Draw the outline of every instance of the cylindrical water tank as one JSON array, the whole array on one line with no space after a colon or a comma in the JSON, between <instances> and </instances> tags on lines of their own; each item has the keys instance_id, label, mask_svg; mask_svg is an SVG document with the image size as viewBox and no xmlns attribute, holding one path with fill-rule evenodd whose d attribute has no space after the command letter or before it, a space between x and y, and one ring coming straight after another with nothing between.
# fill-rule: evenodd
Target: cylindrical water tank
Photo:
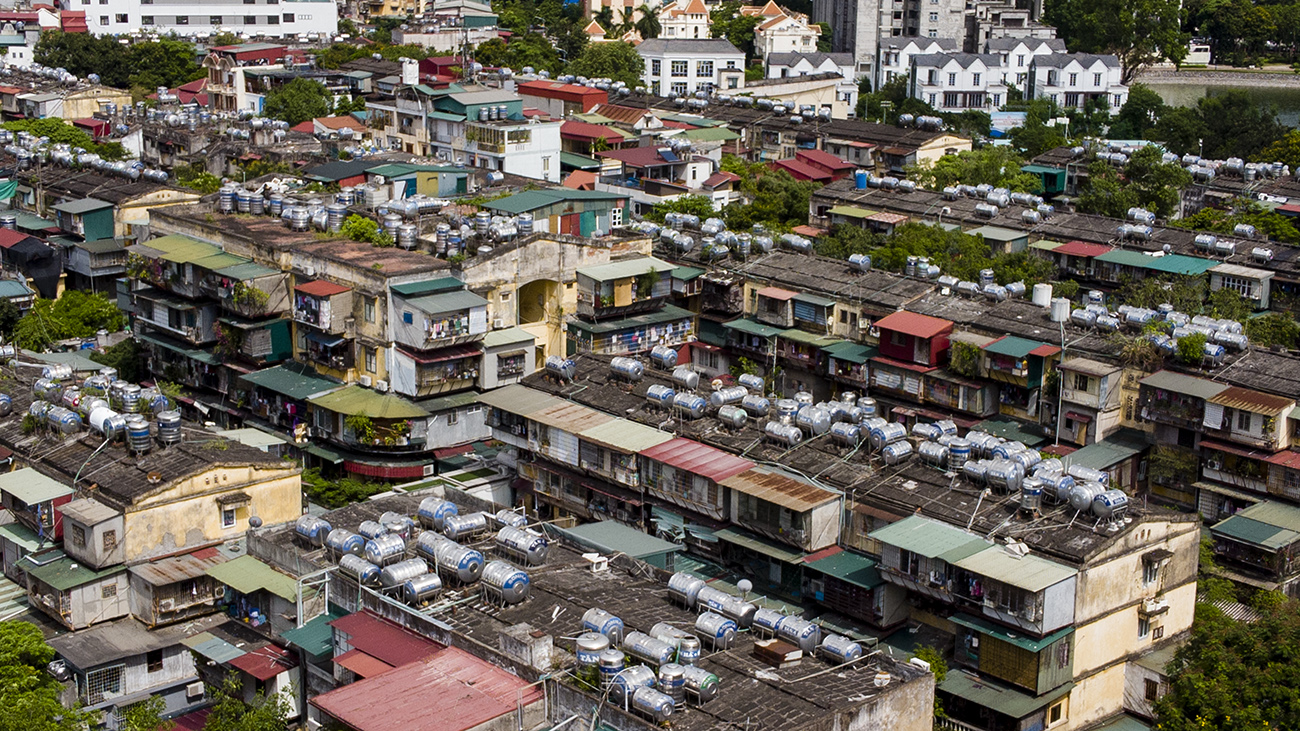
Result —
<instances>
[{"instance_id":1,"label":"cylindrical water tank","mask_svg":"<svg viewBox=\"0 0 1300 731\"><path fill-rule=\"evenodd\" d=\"M165 445L173 445L178 443L182 440L181 421L180 413L176 411L164 411L156 414L157 435L158 441Z\"/></svg>"},{"instance_id":2,"label":"cylindrical water tank","mask_svg":"<svg viewBox=\"0 0 1300 731\"><path fill-rule=\"evenodd\" d=\"M1104 492L1105 488L1100 483L1092 482L1077 481L1070 492L1069 499L1070 505L1074 510L1085 512L1091 510L1093 499Z\"/></svg>"},{"instance_id":3,"label":"cylindrical water tank","mask_svg":"<svg viewBox=\"0 0 1300 731\"><path fill-rule=\"evenodd\" d=\"M572 360L553 355L547 357L544 364L545 371L563 381L572 381L576 374L576 363Z\"/></svg>"},{"instance_id":4,"label":"cylindrical water tank","mask_svg":"<svg viewBox=\"0 0 1300 731\"><path fill-rule=\"evenodd\" d=\"M776 402L776 414L779 421L785 424L792 424L794 417L798 412L800 406L799 402L793 399L778 399Z\"/></svg>"},{"instance_id":5,"label":"cylindrical water tank","mask_svg":"<svg viewBox=\"0 0 1300 731\"><path fill-rule=\"evenodd\" d=\"M765 386L765 382L763 378L755 374L749 373L743 373L736 379L740 386L757 395L762 395Z\"/></svg>"},{"instance_id":6,"label":"cylindrical water tank","mask_svg":"<svg viewBox=\"0 0 1300 731\"><path fill-rule=\"evenodd\" d=\"M684 666L675 662L670 662L659 666L657 687L660 692L669 697L676 706L680 706L684 704L685 689Z\"/></svg>"},{"instance_id":7,"label":"cylindrical water tank","mask_svg":"<svg viewBox=\"0 0 1300 731\"><path fill-rule=\"evenodd\" d=\"M537 566L544 564L549 551L549 543L545 537L540 534L511 526L503 526L498 532L495 539L495 544L499 550L531 566Z\"/></svg>"},{"instance_id":8,"label":"cylindrical water tank","mask_svg":"<svg viewBox=\"0 0 1300 731\"><path fill-rule=\"evenodd\" d=\"M720 424L729 429L740 429L745 426L748 420L748 414L742 407L734 405L725 405L720 407L716 415Z\"/></svg>"},{"instance_id":9,"label":"cylindrical water tank","mask_svg":"<svg viewBox=\"0 0 1300 731\"><path fill-rule=\"evenodd\" d=\"M657 367L664 370L670 370L675 368L678 358L678 354L676 350L670 347L662 345L657 345L651 351L651 361Z\"/></svg>"},{"instance_id":10,"label":"cylindrical water tank","mask_svg":"<svg viewBox=\"0 0 1300 731\"><path fill-rule=\"evenodd\" d=\"M800 410L796 415L795 420L796 424L808 437L819 436L826 433L830 429L831 421L829 413L824 409L814 406L810 406Z\"/></svg>"},{"instance_id":11,"label":"cylindrical water tank","mask_svg":"<svg viewBox=\"0 0 1300 731\"><path fill-rule=\"evenodd\" d=\"M405 542L400 536L392 534L384 534L366 542L365 556L368 561L381 567L400 559L406 548Z\"/></svg>"},{"instance_id":12,"label":"cylindrical water tank","mask_svg":"<svg viewBox=\"0 0 1300 731\"><path fill-rule=\"evenodd\" d=\"M365 539L350 530L343 528L336 528L329 531L326 537L325 545L338 556L346 555L364 556Z\"/></svg>"},{"instance_id":13,"label":"cylindrical water tank","mask_svg":"<svg viewBox=\"0 0 1300 731\"><path fill-rule=\"evenodd\" d=\"M705 414L708 402L702 397L692 393L676 393L672 399L672 404L673 408L678 414L684 418L695 419L702 418Z\"/></svg>"},{"instance_id":14,"label":"cylindrical water tank","mask_svg":"<svg viewBox=\"0 0 1300 731\"><path fill-rule=\"evenodd\" d=\"M911 443L906 441L899 441L887 445L881 449L881 453L887 465L896 465L907 459L914 452Z\"/></svg>"},{"instance_id":15,"label":"cylindrical water tank","mask_svg":"<svg viewBox=\"0 0 1300 731\"><path fill-rule=\"evenodd\" d=\"M455 579L461 583L467 584L479 580L484 570L484 557L479 551L463 546L449 539L438 541L433 547L434 561L439 570L444 574Z\"/></svg>"},{"instance_id":16,"label":"cylindrical water tank","mask_svg":"<svg viewBox=\"0 0 1300 731\"><path fill-rule=\"evenodd\" d=\"M731 387L725 387L713 392L709 399L711 407L718 408L725 405L734 404L739 404L749 393L747 389L741 386L733 386Z\"/></svg>"},{"instance_id":17,"label":"cylindrical water tank","mask_svg":"<svg viewBox=\"0 0 1300 731\"><path fill-rule=\"evenodd\" d=\"M1017 492L1024 477L1024 468L1019 463L1006 459L994 459L988 464L985 475L986 481L992 486L1001 488L1007 492Z\"/></svg>"},{"instance_id":18,"label":"cylindrical water tank","mask_svg":"<svg viewBox=\"0 0 1300 731\"><path fill-rule=\"evenodd\" d=\"M705 588L706 582L702 579L683 572L677 572L670 577L668 582L669 596L673 599L692 609L694 608L701 589Z\"/></svg>"},{"instance_id":19,"label":"cylindrical water tank","mask_svg":"<svg viewBox=\"0 0 1300 731\"><path fill-rule=\"evenodd\" d=\"M578 636L575 642L575 656L580 667L598 667L601 653L610 648L610 639L597 632L584 632Z\"/></svg>"},{"instance_id":20,"label":"cylindrical water tank","mask_svg":"<svg viewBox=\"0 0 1300 731\"><path fill-rule=\"evenodd\" d=\"M72 434L81 430L82 420L79 414L62 406L53 406L46 413L46 420L51 429L64 434Z\"/></svg>"},{"instance_id":21,"label":"cylindrical water tank","mask_svg":"<svg viewBox=\"0 0 1300 731\"><path fill-rule=\"evenodd\" d=\"M599 653L598 666L602 689L611 690L614 679L625 669L625 656L623 652L615 648L609 648Z\"/></svg>"},{"instance_id":22,"label":"cylindrical water tank","mask_svg":"<svg viewBox=\"0 0 1300 731\"><path fill-rule=\"evenodd\" d=\"M917 449L917 453L921 460L927 464L941 468L946 468L949 454L949 448L936 442L928 441L919 443Z\"/></svg>"},{"instance_id":23,"label":"cylindrical water tank","mask_svg":"<svg viewBox=\"0 0 1300 731\"><path fill-rule=\"evenodd\" d=\"M778 610L766 608L759 608L755 613L750 627L751 631L755 632L761 635L776 636L778 627L786 615Z\"/></svg>"},{"instance_id":24,"label":"cylindrical water tank","mask_svg":"<svg viewBox=\"0 0 1300 731\"><path fill-rule=\"evenodd\" d=\"M505 562L499 561L491 561L483 568L482 583L487 590L501 599L505 604L516 604L526 600L530 592L530 581L528 575L523 571Z\"/></svg>"},{"instance_id":25,"label":"cylindrical water tank","mask_svg":"<svg viewBox=\"0 0 1300 731\"><path fill-rule=\"evenodd\" d=\"M444 519L450 515L457 515L459 511L458 507L453 503L444 499L435 497L429 497L422 500L417 511L417 516L424 528L441 531L443 527Z\"/></svg>"},{"instance_id":26,"label":"cylindrical water tank","mask_svg":"<svg viewBox=\"0 0 1300 731\"><path fill-rule=\"evenodd\" d=\"M676 393L672 388L661 384L654 384L647 389L646 398L649 403L660 408L669 408Z\"/></svg>"},{"instance_id":27,"label":"cylindrical water tank","mask_svg":"<svg viewBox=\"0 0 1300 731\"><path fill-rule=\"evenodd\" d=\"M152 446L152 438L148 421L138 414L132 414L126 418L124 429L128 448L132 453L139 454L150 452Z\"/></svg>"},{"instance_id":28,"label":"cylindrical water tank","mask_svg":"<svg viewBox=\"0 0 1300 731\"><path fill-rule=\"evenodd\" d=\"M611 372L615 377L625 381L634 383L640 381L644 374L644 367L642 363L634 358L617 356L611 359L610 364Z\"/></svg>"},{"instance_id":29,"label":"cylindrical water tank","mask_svg":"<svg viewBox=\"0 0 1300 731\"><path fill-rule=\"evenodd\" d=\"M714 649L730 649L734 644L738 627L735 622L720 614L712 612L705 612L698 616L695 623L695 628L700 637L708 640Z\"/></svg>"},{"instance_id":30,"label":"cylindrical water tank","mask_svg":"<svg viewBox=\"0 0 1300 731\"><path fill-rule=\"evenodd\" d=\"M407 581L414 578L428 573L428 567L424 559L417 557L403 560L392 563L382 568L380 575L380 586L385 589L391 589L399 587Z\"/></svg>"},{"instance_id":31,"label":"cylindrical water tank","mask_svg":"<svg viewBox=\"0 0 1300 731\"><path fill-rule=\"evenodd\" d=\"M1080 465L1070 465L1065 472L1079 481L1089 482L1096 482L1104 486L1109 485L1110 477L1108 473L1103 471L1090 468Z\"/></svg>"},{"instance_id":32,"label":"cylindrical water tank","mask_svg":"<svg viewBox=\"0 0 1300 731\"><path fill-rule=\"evenodd\" d=\"M298 518L295 524L295 533L309 545L317 547L324 546L328 535L332 529L329 523L322 518L311 515L303 515Z\"/></svg>"},{"instance_id":33,"label":"cylindrical water tank","mask_svg":"<svg viewBox=\"0 0 1300 731\"><path fill-rule=\"evenodd\" d=\"M859 445L862 438L861 427L855 424L840 422L831 425L829 432L833 441L844 446L855 447Z\"/></svg>"},{"instance_id":34,"label":"cylindrical water tank","mask_svg":"<svg viewBox=\"0 0 1300 731\"><path fill-rule=\"evenodd\" d=\"M820 626L798 617L788 616L781 620L777 628L778 636L797 646L806 654L812 654L818 645L821 637Z\"/></svg>"},{"instance_id":35,"label":"cylindrical water tank","mask_svg":"<svg viewBox=\"0 0 1300 731\"><path fill-rule=\"evenodd\" d=\"M125 434L126 418L105 406L100 406L91 411L87 417L92 430L111 440L116 439Z\"/></svg>"},{"instance_id":36,"label":"cylindrical water tank","mask_svg":"<svg viewBox=\"0 0 1300 731\"><path fill-rule=\"evenodd\" d=\"M791 424L785 424L779 421L768 421L764 426L764 432L767 438L775 442L792 447L797 445L803 440L803 432L797 427Z\"/></svg>"},{"instance_id":37,"label":"cylindrical water tank","mask_svg":"<svg viewBox=\"0 0 1300 731\"><path fill-rule=\"evenodd\" d=\"M451 540L456 541L479 534L488 530L488 517L486 513L477 512L464 515L448 515L443 518L443 534Z\"/></svg>"},{"instance_id":38,"label":"cylindrical water tank","mask_svg":"<svg viewBox=\"0 0 1300 731\"><path fill-rule=\"evenodd\" d=\"M688 693L695 696L701 704L707 703L717 697L720 683L716 675L700 667L687 665L684 669L685 686Z\"/></svg>"},{"instance_id":39,"label":"cylindrical water tank","mask_svg":"<svg viewBox=\"0 0 1300 731\"><path fill-rule=\"evenodd\" d=\"M629 654L645 662L658 666L671 662L675 653L672 646L645 633L637 631L633 631L625 634L619 644L622 649Z\"/></svg>"},{"instance_id":40,"label":"cylindrical water tank","mask_svg":"<svg viewBox=\"0 0 1300 731\"><path fill-rule=\"evenodd\" d=\"M971 443L965 439L954 439L947 444L948 456L948 469L955 471L961 470L970 458L972 447Z\"/></svg>"},{"instance_id":41,"label":"cylindrical water tank","mask_svg":"<svg viewBox=\"0 0 1300 731\"><path fill-rule=\"evenodd\" d=\"M820 649L829 661L841 664L859 659L864 654L861 645L843 636L835 634L829 634L822 642Z\"/></svg>"},{"instance_id":42,"label":"cylindrical water tank","mask_svg":"<svg viewBox=\"0 0 1300 731\"><path fill-rule=\"evenodd\" d=\"M345 574L355 579L364 585L373 586L378 585L381 569L363 558L352 554L343 555L339 562L339 568Z\"/></svg>"},{"instance_id":43,"label":"cylindrical water tank","mask_svg":"<svg viewBox=\"0 0 1300 731\"><path fill-rule=\"evenodd\" d=\"M888 422L884 424L870 428L868 435L873 449L880 450L886 446L906 439L907 429L902 423L894 422Z\"/></svg>"},{"instance_id":44,"label":"cylindrical water tank","mask_svg":"<svg viewBox=\"0 0 1300 731\"><path fill-rule=\"evenodd\" d=\"M405 602L414 606L423 606L428 604L441 594L443 587L442 579L435 573L425 573L407 580L402 585L402 594Z\"/></svg>"},{"instance_id":45,"label":"cylindrical water tank","mask_svg":"<svg viewBox=\"0 0 1300 731\"><path fill-rule=\"evenodd\" d=\"M389 529L380 522L372 520L367 520L360 523L358 527L358 533L368 540L372 540L389 532Z\"/></svg>"},{"instance_id":46,"label":"cylindrical water tank","mask_svg":"<svg viewBox=\"0 0 1300 731\"><path fill-rule=\"evenodd\" d=\"M924 440L937 440L943 433L942 429L934 424L922 422L916 422L912 427L911 432L911 436Z\"/></svg>"},{"instance_id":47,"label":"cylindrical water tank","mask_svg":"<svg viewBox=\"0 0 1300 731\"><path fill-rule=\"evenodd\" d=\"M760 418L768 415L771 407L770 401L766 398L758 395L751 394L744 397L741 402L741 406L751 417Z\"/></svg>"},{"instance_id":48,"label":"cylindrical water tank","mask_svg":"<svg viewBox=\"0 0 1300 731\"><path fill-rule=\"evenodd\" d=\"M1129 500L1128 496L1120 490L1110 489L1094 497L1091 506L1092 513L1103 520L1111 520L1121 516L1128 506Z\"/></svg>"},{"instance_id":49,"label":"cylindrical water tank","mask_svg":"<svg viewBox=\"0 0 1300 731\"><path fill-rule=\"evenodd\" d=\"M674 369L671 377L673 382L677 384L679 388L688 391L693 391L697 389L699 384L699 375L689 366L679 366Z\"/></svg>"}]
</instances>

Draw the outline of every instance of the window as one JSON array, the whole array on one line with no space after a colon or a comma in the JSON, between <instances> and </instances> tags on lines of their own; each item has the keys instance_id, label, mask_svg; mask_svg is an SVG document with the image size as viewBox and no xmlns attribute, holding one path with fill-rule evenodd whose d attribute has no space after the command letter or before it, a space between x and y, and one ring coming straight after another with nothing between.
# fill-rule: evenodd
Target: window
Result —
<instances>
[{"instance_id":1,"label":"window","mask_svg":"<svg viewBox=\"0 0 1300 731\"><path fill-rule=\"evenodd\" d=\"M283 22L288 23L292 23L294 20L294 13L283 13Z\"/></svg>"},{"instance_id":2,"label":"window","mask_svg":"<svg viewBox=\"0 0 1300 731\"><path fill-rule=\"evenodd\" d=\"M1151 628L1149 619L1145 617L1139 617L1138 634L1139 638L1142 639L1149 636Z\"/></svg>"},{"instance_id":3,"label":"window","mask_svg":"<svg viewBox=\"0 0 1300 731\"><path fill-rule=\"evenodd\" d=\"M85 530L82 526L72 525L71 529L72 545L78 548L84 548L86 544Z\"/></svg>"},{"instance_id":4,"label":"window","mask_svg":"<svg viewBox=\"0 0 1300 731\"><path fill-rule=\"evenodd\" d=\"M1161 563L1158 561L1143 561L1143 575L1142 580L1144 585L1149 585L1154 583L1158 580Z\"/></svg>"},{"instance_id":5,"label":"window","mask_svg":"<svg viewBox=\"0 0 1300 731\"><path fill-rule=\"evenodd\" d=\"M1021 54L1017 56L1017 67L1025 67L1025 55Z\"/></svg>"},{"instance_id":6,"label":"window","mask_svg":"<svg viewBox=\"0 0 1300 731\"><path fill-rule=\"evenodd\" d=\"M1077 81L1078 73L1070 73L1068 77L1068 84L1070 87L1074 87L1077 85Z\"/></svg>"},{"instance_id":7,"label":"window","mask_svg":"<svg viewBox=\"0 0 1300 731\"><path fill-rule=\"evenodd\" d=\"M727 78L728 83L727 88L734 89L738 88L738 80L735 76Z\"/></svg>"},{"instance_id":8,"label":"window","mask_svg":"<svg viewBox=\"0 0 1300 731\"><path fill-rule=\"evenodd\" d=\"M1122 102L1123 97L1119 94L1115 94L1113 97L1113 107L1119 107L1123 105L1123 100Z\"/></svg>"},{"instance_id":9,"label":"window","mask_svg":"<svg viewBox=\"0 0 1300 731\"><path fill-rule=\"evenodd\" d=\"M1249 298L1251 294L1250 280L1240 277L1220 276L1220 288L1225 289L1229 289L1236 292L1241 296Z\"/></svg>"},{"instance_id":10,"label":"window","mask_svg":"<svg viewBox=\"0 0 1300 731\"><path fill-rule=\"evenodd\" d=\"M611 227L621 226L623 223L623 216L624 210L620 207L611 209L610 216L610 223ZM505 301L508 297L508 294L504 294L501 300Z\"/></svg>"},{"instance_id":11,"label":"window","mask_svg":"<svg viewBox=\"0 0 1300 731\"><path fill-rule=\"evenodd\" d=\"M365 350L365 363L367 372L371 373L375 373L377 368L377 349L367 347Z\"/></svg>"},{"instance_id":12,"label":"window","mask_svg":"<svg viewBox=\"0 0 1300 731\"><path fill-rule=\"evenodd\" d=\"M936 12L929 13L929 18L930 22L938 22L938 13Z\"/></svg>"},{"instance_id":13,"label":"window","mask_svg":"<svg viewBox=\"0 0 1300 731\"><path fill-rule=\"evenodd\" d=\"M257 23L256 16L247 15L249 16L244 16L244 25L256 25Z\"/></svg>"},{"instance_id":14,"label":"window","mask_svg":"<svg viewBox=\"0 0 1300 731\"><path fill-rule=\"evenodd\" d=\"M369 297L364 299L364 318L367 323L375 323L375 316L376 298Z\"/></svg>"},{"instance_id":15,"label":"window","mask_svg":"<svg viewBox=\"0 0 1300 731\"><path fill-rule=\"evenodd\" d=\"M449 426L457 424L459 420L459 410L452 410L447 413L447 422Z\"/></svg>"},{"instance_id":16,"label":"window","mask_svg":"<svg viewBox=\"0 0 1300 731\"><path fill-rule=\"evenodd\" d=\"M737 68L736 61L732 60L728 60L725 69L730 70L736 70Z\"/></svg>"},{"instance_id":17,"label":"window","mask_svg":"<svg viewBox=\"0 0 1300 731\"><path fill-rule=\"evenodd\" d=\"M271 15L267 17L267 23L271 25L275 25L279 24L280 19L278 15Z\"/></svg>"},{"instance_id":18,"label":"window","mask_svg":"<svg viewBox=\"0 0 1300 731\"><path fill-rule=\"evenodd\" d=\"M189 16L176 16L176 21L175 21L177 25L189 25Z\"/></svg>"},{"instance_id":19,"label":"window","mask_svg":"<svg viewBox=\"0 0 1300 731\"><path fill-rule=\"evenodd\" d=\"M973 86L977 87L981 85L982 74L978 73L974 73L972 77L973 82Z\"/></svg>"},{"instance_id":20,"label":"window","mask_svg":"<svg viewBox=\"0 0 1300 731\"><path fill-rule=\"evenodd\" d=\"M1144 699L1151 702L1158 700L1159 694L1159 683L1155 680L1147 678L1144 682Z\"/></svg>"},{"instance_id":21,"label":"window","mask_svg":"<svg viewBox=\"0 0 1300 731\"><path fill-rule=\"evenodd\" d=\"M1074 381L1074 389L1080 391L1087 391L1089 388L1090 380L1088 376L1083 374L1075 374Z\"/></svg>"},{"instance_id":22,"label":"window","mask_svg":"<svg viewBox=\"0 0 1300 731\"><path fill-rule=\"evenodd\" d=\"M651 60L651 75L657 76L661 74L661 60Z\"/></svg>"},{"instance_id":23,"label":"window","mask_svg":"<svg viewBox=\"0 0 1300 731\"><path fill-rule=\"evenodd\" d=\"M122 695L122 679L124 666L118 665L113 667L99 669L87 672L85 676L85 703L93 705Z\"/></svg>"},{"instance_id":24,"label":"window","mask_svg":"<svg viewBox=\"0 0 1300 731\"><path fill-rule=\"evenodd\" d=\"M1066 705L1069 699L1064 699L1049 707L1047 714L1047 726L1053 726L1062 723L1066 718Z\"/></svg>"},{"instance_id":25,"label":"window","mask_svg":"<svg viewBox=\"0 0 1300 731\"><path fill-rule=\"evenodd\" d=\"M128 22L128 14L115 14L115 22L117 23L124 24Z\"/></svg>"},{"instance_id":26,"label":"window","mask_svg":"<svg viewBox=\"0 0 1300 731\"><path fill-rule=\"evenodd\" d=\"M108 26L110 23L110 17L106 15L104 16L99 16L99 24L102 26Z\"/></svg>"},{"instance_id":27,"label":"window","mask_svg":"<svg viewBox=\"0 0 1300 731\"><path fill-rule=\"evenodd\" d=\"M1093 85L1096 87L1100 87L1102 84L1102 73L1094 73L1093 78L1094 78Z\"/></svg>"},{"instance_id":28,"label":"window","mask_svg":"<svg viewBox=\"0 0 1300 731\"><path fill-rule=\"evenodd\" d=\"M684 96L687 92L687 84L684 82L679 82L671 84L670 89L671 94L675 96Z\"/></svg>"},{"instance_id":29,"label":"window","mask_svg":"<svg viewBox=\"0 0 1300 731\"><path fill-rule=\"evenodd\" d=\"M102 538L103 552L107 553L113 551L117 546L116 530L106 530L103 534Z\"/></svg>"},{"instance_id":30,"label":"window","mask_svg":"<svg viewBox=\"0 0 1300 731\"><path fill-rule=\"evenodd\" d=\"M147 651L146 656L146 661L147 673L160 672L163 668L163 649Z\"/></svg>"},{"instance_id":31,"label":"window","mask_svg":"<svg viewBox=\"0 0 1300 731\"><path fill-rule=\"evenodd\" d=\"M957 107L961 105L961 94L957 92L945 92L943 96L943 106L949 108Z\"/></svg>"},{"instance_id":32,"label":"window","mask_svg":"<svg viewBox=\"0 0 1300 731\"><path fill-rule=\"evenodd\" d=\"M113 584L108 584L101 587L101 598L106 599L117 597L117 586L114 582Z\"/></svg>"},{"instance_id":33,"label":"window","mask_svg":"<svg viewBox=\"0 0 1300 731\"><path fill-rule=\"evenodd\" d=\"M413 324L413 313L409 311L404 311L402 317L403 323L408 324Z\"/></svg>"},{"instance_id":34,"label":"window","mask_svg":"<svg viewBox=\"0 0 1300 731\"><path fill-rule=\"evenodd\" d=\"M221 508L221 520L223 528L230 528L235 526L236 522L236 510L233 508Z\"/></svg>"},{"instance_id":35,"label":"window","mask_svg":"<svg viewBox=\"0 0 1300 731\"><path fill-rule=\"evenodd\" d=\"M1252 427L1252 416L1251 412L1240 410L1237 411L1236 427L1238 431L1246 432L1250 432Z\"/></svg>"},{"instance_id":36,"label":"window","mask_svg":"<svg viewBox=\"0 0 1300 731\"><path fill-rule=\"evenodd\" d=\"M510 378L523 375L525 364L525 353L513 353L511 354L503 354L497 356L497 375L498 379Z\"/></svg>"},{"instance_id":37,"label":"window","mask_svg":"<svg viewBox=\"0 0 1300 731\"><path fill-rule=\"evenodd\" d=\"M948 73L948 86L955 86L957 82L957 73Z\"/></svg>"},{"instance_id":38,"label":"window","mask_svg":"<svg viewBox=\"0 0 1300 731\"><path fill-rule=\"evenodd\" d=\"M714 74L714 66L713 61L698 61L696 67L696 74L697 78L713 78Z\"/></svg>"},{"instance_id":39,"label":"window","mask_svg":"<svg viewBox=\"0 0 1300 731\"><path fill-rule=\"evenodd\" d=\"M930 29L928 32L928 37L931 38L936 38L938 37L938 33L936 29Z\"/></svg>"},{"instance_id":40,"label":"window","mask_svg":"<svg viewBox=\"0 0 1300 731\"><path fill-rule=\"evenodd\" d=\"M671 61L671 77L687 77L689 64L687 60Z\"/></svg>"},{"instance_id":41,"label":"window","mask_svg":"<svg viewBox=\"0 0 1300 731\"><path fill-rule=\"evenodd\" d=\"M154 16L141 16L141 26L153 26L155 23Z\"/></svg>"},{"instance_id":42,"label":"window","mask_svg":"<svg viewBox=\"0 0 1300 731\"><path fill-rule=\"evenodd\" d=\"M1157 626L1152 629L1152 637L1153 641L1162 639L1164 630L1163 626Z\"/></svg>"},{"instance_id":43,"label":"window","mask_svg":"<svg viewBox=\"0 0 1300 731\"><path fill-rule=\"evenodd\" d=\"M213 15L215 16L210 16L209 21L210 25L221 25L223 21L223 16L217 15Z\"/></svg>"}]
</instances>

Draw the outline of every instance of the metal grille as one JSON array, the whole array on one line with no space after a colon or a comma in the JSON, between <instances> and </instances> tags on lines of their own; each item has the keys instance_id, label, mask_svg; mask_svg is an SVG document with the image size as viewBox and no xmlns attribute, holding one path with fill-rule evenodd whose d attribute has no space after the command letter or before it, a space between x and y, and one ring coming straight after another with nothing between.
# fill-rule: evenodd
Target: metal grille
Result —
<instances>
[{"instance_id":1,"label":"metal grille","mask_svg":"<svg viewBox=\"0 0 1300 731\"><path fill-rule=\"evenodd\" d=\"M122 683L124 665L119 665L90 671L85 676L85 702L89 705L94 705L113 698L123 696Z\"/></svg>"}]
</instances>

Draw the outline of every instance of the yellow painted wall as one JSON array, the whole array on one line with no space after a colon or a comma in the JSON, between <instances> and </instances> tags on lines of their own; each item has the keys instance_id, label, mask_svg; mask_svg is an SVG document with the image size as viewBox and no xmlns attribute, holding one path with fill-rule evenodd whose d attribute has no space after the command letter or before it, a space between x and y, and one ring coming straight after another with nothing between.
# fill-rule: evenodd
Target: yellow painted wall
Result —
<instances>
[{"instance_id":1,"label":"yellow painted wall","mask_svg":"<svg viewBox=\"0 0 1300 731\"><path fill-rule=\"evenodd\" d=\"M1125 665L1121 662L1097 674L1079 681L1069 695L1066 722L1051 728L1063 730L1083 728L1122 711L1125 679Z\"/></svg>"},{"instance_id":2,"label":"yellow painted wall","mask_svg":"<svg viewBox=\"0 0 1300 731\"><path fill-rule=\"evenodd\" d=\"M295 520L302 514L301 478L298 468L258 469L250 466L214 467L214 468L164 488L140 501L125 516L126 562L172 553L189 547L237 538L248 529L248 519L255 513L267 526ZM243 492L251 498L251 503L237 509L235 526L222 528L218 497ZM214 461L220 460L220 453L214 451Z\"/></svg>"}]
</instances>

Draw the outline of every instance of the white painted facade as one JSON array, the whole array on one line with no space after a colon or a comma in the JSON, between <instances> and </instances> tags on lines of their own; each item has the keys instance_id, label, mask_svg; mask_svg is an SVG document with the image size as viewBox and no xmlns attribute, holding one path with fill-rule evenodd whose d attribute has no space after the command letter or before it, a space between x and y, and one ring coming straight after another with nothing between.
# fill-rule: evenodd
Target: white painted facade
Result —
<instances>
[{"instance_id":1,"label":"white painted facade","mask_svg":"<svg viewBox=\"0 0 1300 731\"><path fill-rule=\"evenodd\" d=\"M1127 100L1129 88L1122 83L1122 67L1114 55L1074 54L1050 54L1037 57L1032 61L1027 86L1027 96L1032 99L1049 98L1066 109L1082 108L1089 101L1095 99L1104 100L1112 114L1117 113Z\"/></svg>"},{"instance_id":2,"label":"white painted facade","mask_svg":"<svg viewBox=\"0 0 1300 731\"><path fill-rule=\"evenodd\" d=\"M1064 41L1059 39L1017 38L998 38L987 41L985 52L1000 56L1005 82L1014 85L1023 90L1027 82L1030 65L1035 58L1056 53L1063 53L1067 50Z\"/></svg>"},{"instance_id":3,"label":"white painted facade","mask_svg":"<svg viewBox=\"0 0 1300 731\"><path fill-rule=\"evenodd\" d=\"M758 55L765 59L770 55L776 53L811 53L817 51L817 44L821 34L820 27L810 25L806 16L795 14L781 16L765 20L755 29L755 48Z\"/></svg>"},{"instance_id":4,"label":"white painted facade","mask_svg":"<svg viewBox=\"0 0 1300 731\"><path fill-rule=\"evenodd\" d=\"M182 37L203 37L225 31L255 36L290 37L332 36L338 33L338 5L332 0L256 0L249 4L241 0L203 0L199 2L128 0L101 0L101 4L91 5L89 0L75 0L70 9L86 11L89 31L96 35L117 35L147 33L163 35L173 33Z\"/></svg>"},{"instance_id":5,"label":"white painted facade","mask_svg":"<svg viewBox=\"0 0 1300 731\"><path fill-rule=\"evenodd\" d=\"M442 142L442 135L432 135L432 156L486 170L498 171L549 182L561 181L560 160L561 140L560 135L561 121L541 121L534 118L526 121L509 120L488 122L448 122L430 119L429 123L461 128L451 134L449 142Z\"/></svg>"},{"instance_id":6,"label":"white painted facade","mask_svg":"<svg viewBox=\"0 0 1300 731\"><path fill-rule=\"evenodd\" d=\"M926 54L955 53L959 51L961 46L960 42L954 39L942 38L889 38L881 40L877 63L877 71L874 82L876 90L897 78L906 78L910 75L911 61L914 56Z\"/></svg>"},{"instance_id":7,"label":"white painted facade","mask_svg":"<svg viewBox=\"0 0 1300 731\"><path fill-rule=\"evenodd\" d=\"M661 29L659 37L665 39L707 39L711 38L709 11L701 0L678 0L667 4L660 10L658 18Z\"/></svg>"},{"instance_id":8,"label":"white painted facade","mask_svg":"<svg viewBox=\"0 0 1300 731\"><path fill-rule=\"evenodd\" d=\"M1006 102L1007 90L998 56L984 54L925 54L912 57L912 73L909 92L911 96L924 102L941 112L958 112L970 109L994 111Z\"/></svg>"},{"instance_id":9,"label":"white painted facade","mask_svg":"<svg viewBox=\"0 0 1300 731\"><path fill-rule=\"evenodd\" d=\"M822 53L800 54L774 54L767 56L767 66L766 75L768 79L797 77L831 73L838 73L842 79L836 83L835 96L836 102L842 102L846 108L843 118L851 115L856 109L859 93L859 87L855 79L853 58L851 54L828 54Z\"/></svg>"},{"instance_id":10,"label":"white painted facade","mask_svg":"<svg viewBox=\"0 0 1300 731\"><path fill-rule=\"evenodd\" d=\"M744 54L724 39L692 40L670 40L661 38L644 41L637 49L645 63L642 79L644 85L653 94L666 97L692 95L699 91L717 90L721 93L729 93L744 87Z\"/></svg>"}]
</instances>

